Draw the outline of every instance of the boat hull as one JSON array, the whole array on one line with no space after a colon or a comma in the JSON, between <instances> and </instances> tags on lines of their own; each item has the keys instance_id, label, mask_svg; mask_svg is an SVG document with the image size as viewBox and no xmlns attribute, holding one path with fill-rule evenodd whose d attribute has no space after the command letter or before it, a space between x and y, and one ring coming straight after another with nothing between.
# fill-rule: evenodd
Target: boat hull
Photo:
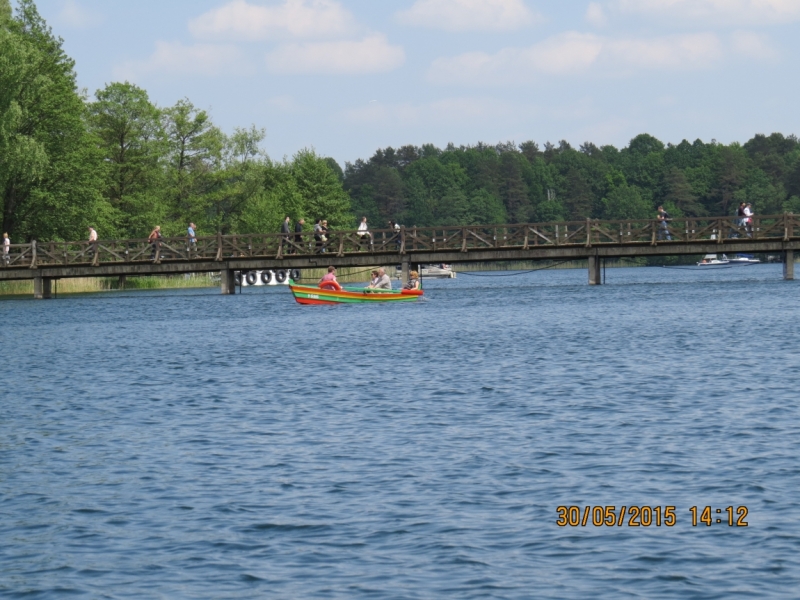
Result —
<instances>
[{"instance_id":1,"label":"boat hull","mask_svg":"<svg viewBox=\"0 0 800 600\"><path fill-rule=\"evenodd\" d=\"M299 304L308 305L321 305L365 303L404 302L413 302L419 299L423 294L422 290L399 290L395 292L378 292L338 290L322 289L312 286L289 285L295 299Z\"/></svg>"}]
</instances>

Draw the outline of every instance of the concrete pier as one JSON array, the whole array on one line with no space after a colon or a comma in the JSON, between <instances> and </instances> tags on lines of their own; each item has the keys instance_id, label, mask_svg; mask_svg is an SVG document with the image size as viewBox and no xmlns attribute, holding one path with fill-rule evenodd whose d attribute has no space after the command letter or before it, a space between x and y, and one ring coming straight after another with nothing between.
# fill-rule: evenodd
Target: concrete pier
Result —
<instances>
[{"instance_id":1,"label":"concrete pier","mask_svg":"<svg viewBox=\"0 0 800 600\"><path fill-rule=\"evenodd\" d=\"M588 267L589 285L600 285L603 283L602 276L602 260L599 256L593 255L588 256Z\"/></svg>"},{"instance_id":2,"label":"concrete pier","mask_svg":"<svg viewBox=\"0 0 800 600\"><path fill-rule=\"evenodd\" d=\"M231 269L223 269L220 274L221 276L221 293L224 295L234 295L236 292L236 288L235 271Z\"/></svg>"},{"instance_id":3,"label":"concrete pier","mask_svg":"<svg viewBox=\"0 0 800 600\"><path fill-rule=\"evenodd\" d=\"M34 299L52 299L52 278L44 277L34 277Z\"/></svg>"},{"instance_id":4,"label":"concrete pier","mask_svg":"<svg viewBox=\"0 0 800 600\"><path fill-rule=\"evenodd\" d=\"M410 260L408 256L404 256L401 265L402 265L401 270L401 281L404 285L409 282L410 272Z\"/></svg>"},{"instance_id":5,"label":"concrete pier","mask_svg":"<svg viewBox=\"0 0 800 600\"><path fill-rule=\"evenodd\" d=\"M784 252L783 274L785 280L794 280L794 250L788 250Z\"/></svg>"}]
</instances>

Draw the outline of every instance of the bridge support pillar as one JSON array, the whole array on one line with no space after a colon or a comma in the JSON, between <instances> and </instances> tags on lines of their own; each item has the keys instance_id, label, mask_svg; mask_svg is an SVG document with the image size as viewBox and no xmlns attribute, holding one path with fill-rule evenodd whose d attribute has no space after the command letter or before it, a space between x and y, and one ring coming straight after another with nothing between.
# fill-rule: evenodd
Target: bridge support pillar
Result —
<instances>
[{"instance_id":1,"label":"bridge support pillar","mask_svg":"<svg viewBox=\"0 0 800 600\"><path fill-rule=\"evenodd\" d=\"M52 299L52 278L42 277L34 277L34 299Z\"/></svg>"},{"instance_id":2,"label":"bridge support pillar","mask_svg":"<svg viewBox=\"0 0 800 600\"><path fill-rule=\"evenodd\" d=\"M402 261L401 276L401 281L403 285L407 284L409 280L410 266L410 261L408 257L404 257Z\"/></svg>"},{"instance_id":3,"label":"bridge support pillar","mask_svg":"<svg viewBox=\"0 0 800 600\"><path fill-rule=\"evenodd\" d=\"M589 285L600 285L603 283L602 276L601 258L597 256L589 256L588 261L588 269Z\"/></svg>"},{"instance_id":4,"label":"bridge support pillar","mask_svg":"<svg viewBox=\"0 0 800 600\"><path fill-rule=\"evenodd\" d=\"M784 256L784 260L783 271L785 280L794 280L794 254L793 250L786 250Z\"/></svg>"},{"instance_id":5,"label":"bridge support pillar","mask_svg":"<svg viewBox=\"0 0 800 600\"><path fill-rule=\"evenodd\" d=\"M230 269L223 269L221 272L221 293L224 295L232 295L236 293L236 287L235 272Z\"/></svg>"}]
</instances>

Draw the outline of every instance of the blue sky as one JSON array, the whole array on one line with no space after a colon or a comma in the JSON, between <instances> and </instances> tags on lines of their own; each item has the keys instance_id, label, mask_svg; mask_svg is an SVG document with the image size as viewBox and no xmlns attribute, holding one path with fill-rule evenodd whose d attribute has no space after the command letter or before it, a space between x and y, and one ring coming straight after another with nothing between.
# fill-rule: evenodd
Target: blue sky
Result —
<instances>
[{"instance_id":1,"label":"blue sky","mask_svg":"<svg viewBox=\"0 0 800 600\"><path fill-rule=\"evenodd\" d=\"M215 123L227 131L253 124L266 129L265 150L276 159L308 146L342 163L368 157L379 147L429 143L437 145L526 140L624 145L637 133L648 132L669 143L695 139L744 142L756 133L800 133L796 66L800 52L800 0L438 0L62 0L38 0L39 9L76 60L80 85L92 93L110 81L129 80L146 89L154 102L165 107L184 97L210 112Z\"/></svg>"}]
</instances>

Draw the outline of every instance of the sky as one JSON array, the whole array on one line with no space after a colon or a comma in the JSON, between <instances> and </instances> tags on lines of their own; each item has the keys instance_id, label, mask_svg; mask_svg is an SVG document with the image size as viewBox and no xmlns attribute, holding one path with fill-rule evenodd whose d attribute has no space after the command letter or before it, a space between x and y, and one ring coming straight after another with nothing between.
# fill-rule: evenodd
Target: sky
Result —
<instances>
[{"instance_id":1,"label":"sky","mask_svg":"<svg viewBox=\"0 0 800 600\"><path fill-rule=\"evenodd\" d=\"M524 141L625 146L637 133L651 133L666 143L679 143L682 139L742 143L757 133L800 133L800 84L795 67L800 57L800 0L214 0L37 0L40 11L76 62L79 83L90 95L110 82L127 80L147 90L152 101L163 108L184 97L210 113L213 121L226 132L253 125L266 130L264 149L275 160L309 147L344 164L370 156L379 148L430 143L440 146Z\"/></svg>"}]
</instances>

